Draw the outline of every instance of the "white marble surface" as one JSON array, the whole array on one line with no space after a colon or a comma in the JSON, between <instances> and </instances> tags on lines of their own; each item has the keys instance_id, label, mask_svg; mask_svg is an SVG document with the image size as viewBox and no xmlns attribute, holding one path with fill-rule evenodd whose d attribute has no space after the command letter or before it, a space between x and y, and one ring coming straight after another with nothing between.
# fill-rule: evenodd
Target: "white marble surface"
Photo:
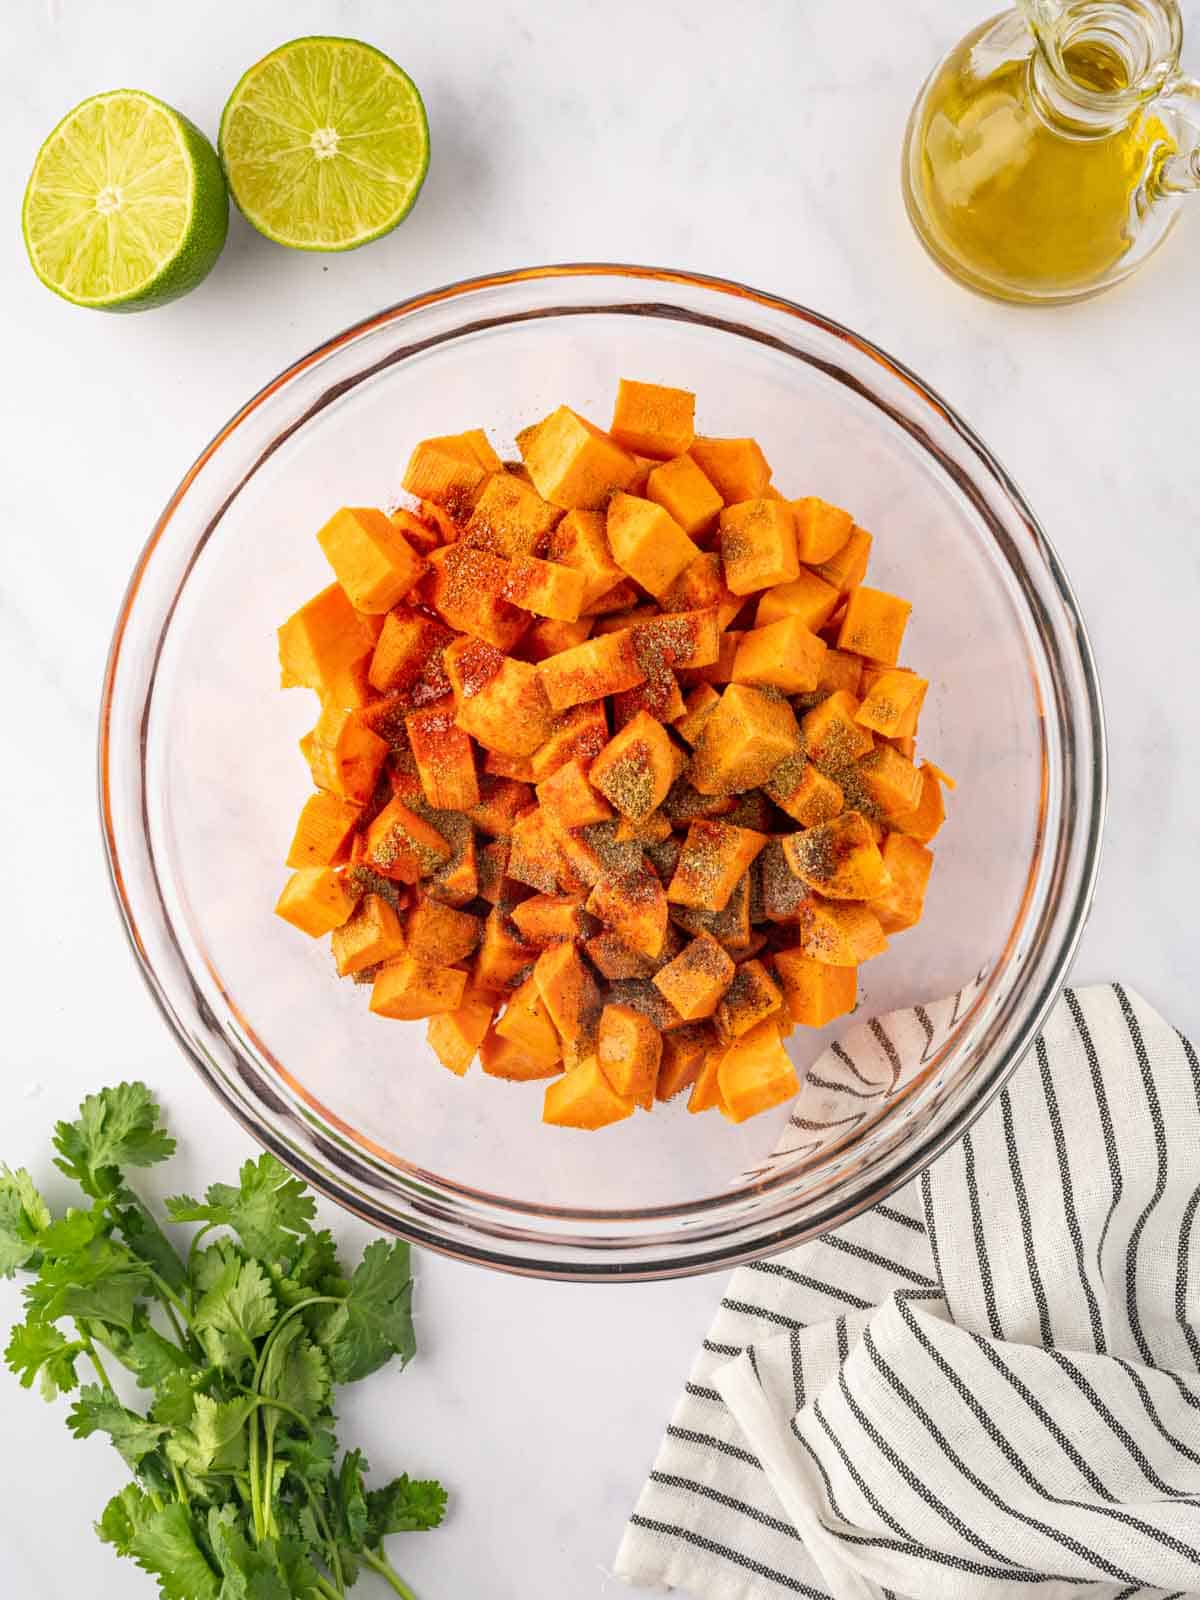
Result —
<instances>
[{"instance_id":1,"label":"white marble surface","mask_svg":"<svg viewBox=\"0 0 1200 1600\"><path fill-rule=\"evenodd\" d=\"M186 1146L170 1183L195 1188L250 1149L185 1066L151 1005L118 930L99 849L93 782L95 710L112 620L130 567L156 513L201 444L249 392L338 327L422 287L501 266L546 260L637 259L727 275L809 302L876 339L938 387L990 441L1040 511L1076 585L1103 667L1113 762L1112 799L1101 892L1077 966L1080 981L1120 974L1195 1036L1200 1034L1197 694L1200 575L1196 260L1200 207L1141 276L1106 299L1052 314L1012 310L969 297L935 273L907 231L896 179L902 123L923 72L971 18L957 0L859 0L853 8L792 0L513 3L509 0L446 0L427 8L372 0L189 0L10 0L0 17L2 297L6 351L0 483L0 677L4 733L0 783L5 871L0 1157L46 1174L48 1126L98 1084L139 1073L160 1090ZM589 1600L618 1590L605 1568L719 1284L716 1280L605 1289L520 1282L424 1256L420 1264L421 1360L399 1381L373 1383L344 1413L378 1464L442 1474L456 1501L446 1529L399 1552L424 1600ZM309 31L360 34L399 58L425 92L432 125L433 165L417 210L392 238L342 259L276 250L235 218L225 258L201 290L178 306L130 320L79 313L46 294L28 271L15 227L22 184L41 138L74 100L120 83L149 88L213 132L226 94L245 66L284 38ZM96 1544L88 1526L121 1475L103 1442L72 1443L59 1415L0 1376L0 1594L43 1600L74 1593L134 1600L151 1585ZM0 1322L12 1320L18 1297L1 1285ZM1200 35L1200 2L1184 8Z\"/></svg>"}]
</instances>

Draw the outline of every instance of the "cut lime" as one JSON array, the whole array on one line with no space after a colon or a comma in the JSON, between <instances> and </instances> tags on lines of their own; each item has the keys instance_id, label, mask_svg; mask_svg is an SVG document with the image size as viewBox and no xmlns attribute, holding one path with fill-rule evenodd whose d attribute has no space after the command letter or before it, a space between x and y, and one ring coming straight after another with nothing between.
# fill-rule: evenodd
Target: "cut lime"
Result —
<instances>
[{"instance_id":1,"label":"cut lime","mask_svg":"<svg viewBox=\"0 0 1200 1600\"><path fill-rule=\"evenodd\" d=\"M299 249L327 251L348 250L386 234L404 218L416 199L429 164L429 132L423 102L412 80L383 53L357 40L308 36L283 45L252 66L238 83L223 112L218 143L234 199L250 223L271 240Z\"/></svg>"},{"instance_id":2,"label":"cut lime","mask_svg":"<svg viewBox=\"0 0 1200 1600\"><path fill-rule=\"evenodd\" d=\"M87 99L67 114L42 145L28 183L23 204L23 234L33 268L44 284L77 306L114 311L143 310L187 294L206 276L222 250L228 225L228 194L216 152L195 125L163 103L140 91L116 90Z\"/></svg>"}]
</instances>

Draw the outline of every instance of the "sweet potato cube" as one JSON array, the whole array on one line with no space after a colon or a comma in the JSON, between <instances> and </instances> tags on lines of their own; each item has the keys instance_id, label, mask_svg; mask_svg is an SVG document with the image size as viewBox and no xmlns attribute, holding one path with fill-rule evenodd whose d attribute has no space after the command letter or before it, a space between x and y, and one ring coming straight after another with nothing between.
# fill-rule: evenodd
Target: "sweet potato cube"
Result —
<instances>
[{"instance_id":1,"label":"sweet potato cube","mask_svg":"<svg viewBox=\"0 0 1200 1600\"><path fill-rule=\"evenodd\" d=\"M633 1114L635 1103L632 1098L618 1094L609 1082L596 1057L592 1054L547 1087L543 1111L543 1121L548 1124L588 1130L595 1130L625 1119Z\"/></svg>"},{"instance_id":2,"label":"sweet potato cube","mask_svg":"<svg viewBox=\"0 0 1200 1600\"><path fill-rule=\"evenodd\" d=\"M897 661L907 622L912 610L911 603L879 590L860 585L849 596L838 636L838 647L893 667Z\"/></svg>"},{"instance_id":3,"label":"sweet potato cube","mask_svg":"<svg viewBox=\"0 0 1200 1600\"><path fill-rule=\"evenodd\" d=\"M421 895L407 915L404 931L406 953L418 959L442 966L452 966L467 959L479 945L482 929L481 918Z\"/></svg>"},{"instance_id":4,"label":"sweet potato cube","mask_svg":"<svg viewBox=\"0 0 1200 1600\"><path fill-rule=\"evenodd\" d=\"M502 990L510 986L512 980L532 965L540 953L538 948L523 941L505 914L496 906L486 917L472 972L474 986L487 990Z\"/></svg>"},{"instance_id":5,"label":"sweet potato cube","mask_svg":"<svg viewBox=\"0 0 1200 1600\"><path fill-rule=\"evenodd\" d=\"M615 838L618 843L635 842L643 844L658 843L670 837L673 831L671 821L660 811L654 811L644 818L636 821L622 817L617 824Z\"/></svg>"},{"instance_id":6,"label":"sweet potato cube","mask_svg":"<svg viewBox=\"0 0 1200 1600\"><path fill-rule=\"evenodd\" d=\"M564 765L537 786L537 802L546 810L552 812L563 827L570 829L584 827L613 817L613 809L602 795L588 780L588 764L577 757Z\"/></svg>"},{"instance_id":7,"label":"sweet potato cube","mask_svg":"<svg viewBox=\"0 0 1200 1600\"><path fill-rule=\"evenodd\" d=\"M560 510L544 501L533 488L511 473L499 469L486 480L462 532L463 543L507 559L534 555L562 514Z\"/></svg>"},{"instance_id":8,"label":"sweet potato cube","mask_svg":"<svg viewBox=\"0 0 1200 1600\"><path fill-rule=\"evenodd\" d=\"M581 644L539 664L537 668L550 705L557 712L585 702L592 702L633 687L644 680L646 673L635 657L629 629L592 638Z\"/></svg>"},{"instance_id":9,"label":"sweet potato cube","mask_svg":"<svg viewBox=\"0 0 1200 1600\"><path fill-rule=\"evenodd\" d=\"M597 1057L608 1080L618 1094L632 1098L646 1110L652 1109L662 1049L662 1037L649 1018L626 1004L610 1004L603 1007L598 1028Z\"/></svg>"},{"instance_id":10,"label":"sweet potato cube","mask_svg":"<svg viewBox=\"0 0 1200 1600\"><path fill-rule=\"evenodd\" d=\"M849 513L816 497L802 497L791 502L795 518L799 559L806 564L818 564L832 559L848 540L854 526L853 519Z\"/></svg>"},{"instance_id":11,"label":"sweet potato cube","mask_svg":"<svg viewBox=\"0 0 1200 1600\"><path fill-rule=\"evenodd\" d=\"M800 731L793 712L787 702L750 685L730 684L723 692L720 703L706 720L692 758L690 781L700 793L711 795L736 792L762 785L784 758L799 752L801 745Z\"/></svg>"},{"instance_id":12,"label":"sweet potato cube","mask_svg":"<svg viewBox=\"0 0 1200 1600\"><path fill-rule=\"evenodd\" d=\"M408 593L427 568L425 561L383 511L374 508L344 508L336 512L316 536L339 582L356 609L366 613L385 613Z\"/></svg>"},{"instance_id":13,"label":"sweet potato cube","mask_svg":"<svg viewBox=\"0 0 1200 1600\"><path fill-rule=\"evenodd\" d=\"M724 1110L724 1102L721 1094L718 1075L719 1066L728 1047L723 1044L715 1043L704 1056L693 1082L687 1106L688 1113L695 1114L714 1109Z\"/></svg>"},{"instance_id":14,"label":"sweet potato cube","mask_svg":"<svg viewBox=\"0 0 1200 1600\"><path fill-rule=\"evenodd\" d=\"M463 1003L454 1011L439 1014L429 1019L426 1038L442 1065L460 1077L464 1075L478 1051L491 1024L495 1009L493 1001L485 994L469 991L464 994Z\"/></svg>"},{"instance_id":15,"label":"sweet potato cube","mask_svg":"<svg viewBox=\"0 0 1200 1600\"><path fill-rule=\"evenodd\" d=\"M717 660L720 648L717 607L705 608L654 616L635 623L632 628L634 653L650 677L666 668L697 669L709 666Z\"/></svg>"},{"instance_id":16,"label":"sweet potato cube","mask_svg":"<svg viewBox=\"0 0 1200 1600\"><path fill-rule=\"evenodd\" d=\"M468 974L458 968L441 966L406 955L380 968L373 985L368 1008L375 1014L398 1020L420 1020L442 1012L451 1012L461 1007Z\"/></svg>"},{"instance_id":17,"label":"sweet potato cube","mask_svg":"<svg viewBox=\"0 0 1200 1600\"><path fill-rule=\"evenodd\" d=\"M744 596L759 590L790 582L798 577L799 565L796 553L794 519L790 506L786 502L759 498L728 505L720 516L721 551L726 585L734 595Z\"/></svg>"},{"instance_id":18,"label":"sweet potato cube","mask_svg":"<svg viewBox=\"0 0 1200 1600\"><path fill-rule=\"evenodd\" d=\"M295 870L288 880L275 907L277 915L311 937L318 938L330 933L348 920L355 910L356 900L348 891L344 879L330 867L307 867Z\"/></svg>"},{"instance_id":19,"label":"sweet potato cube","mask_svg":"<svg viewBox=\"0 0 1200 1600\"><path fill-rule=\"evenodd\" d=\"M702 611L715 611L718 631L725 629L745 604L742 597L733 595L725 584L720 555L714 551L704 551L687 566L671 586L659 599L662 610L668 613Z\"/></svg>"},{"instance_id":20,"label":"sweet potato cube","mask_svg":"<svg viewBox=\"0 0 1200 1600\"><path fill-rule=\"evenodd\" d=\"M504 599L509 569L507 562L488 551L473 548L457 543L438 549L429 557L431 569L430 603L452 628L485 640L501 651L511 650L530 623L529 614Z\"/></svg>"},{"instance_id":21,"label":"sweet potato cube","mask_svg":"<svg viewBox=\"0 0 1200 1600\"><path fill-rule=\"evenodd\" d=\"M682 454L655 467L647 476L645 497L663 507L692 540L701 540L712 531L724 504L721 494L689 454Z\"/></svg>"},{"instance_id":22,"label":"sweet potato cube","mask_svg":"<svg viewBox=\"0 0 1200 1600\"><path fill-rule=\"evenodd\" d=\"M671 903L714 912L723 911L735 888L767 841L765 834L714 820L701 818L692 821L675 873L668 888L667 897Z\"/></svg>"},{"instance_id":23,"label":"sweet potato cube","mask_svg":"<svg viewBox=\"0 0 1200 1600\"><path fill-rule=\"evenodd\" d=\"M445 810L466 811L479 803L480 795L471 741L468 735L456 724L453 703L447 700L442 705L413 713L406 719L409 741L425 797L430 805Z\"/></svg>"},{"instance_id":24,"label":"sweet potato cube","mask_svg":"<svg viewBox=\"0 0 1200 1600\"><path fill-rule=\"evenodd\" d=\"M753 629L742 636L733 664L732 681L736 683L753 683L778 688L787 694L811 692L816 687L826 646L798 616L785 616L779 620Z\"/></svg>"},{"instance_id":25,"label":"sweet potato cube","mask_svg":"<svg viewBox=\"0 0 1200 1600\"><path fill-rule=\"evenodd\" d=\"M835 966L814 959L798 948L776 951L774 965L783 989L792 1020L801 1025L818 1028L852 1011L856 1003L857 969L853 966Z\"/></svg>"},{"instance_id":26,"label":"sweet potato cube","mask_svg":"<svg viewBox=\"0 0 1200 1600\"><path fill-rule=\"evenodd\" d=\"M581 616L602 619L610 619L615 612L625 614L637 606L642 597L638 588L629 578L623 577L613 588L607 591L598 599L585 606ZM593 634L604 629L599 629L598 624L593 627ZM614 620L612 625L616 627L622 625Z\"/></svg>"},{"instance_id":27,"label":"sweet potato cube","mask_svg":"<svg viewBox=\"0 0 1200 1600\"><path fill-rule=\"evenodd\" d=\"M888 738L914 737L920 710L928 688L928 681L907 669L889 668L875 674L868 688L864 681L862 702L855 718L862 725Z\"/></svg>"},{"instance_id":28,"label":"sweet potato cube","mask_svg":"<svg viewBox=\"0 0 1200 1600\"><path fill-rule=\"evenodd\" d=\"M520 608L545 618L571 623L578 621L586 586L585 575L576 568L527 555L515 557L511 563L504 597Z\"/></svg>"},{"instance_id":29,"label":"sweet potato cube","mask_svg":"<svg viewBox=\"0 0 1200 1600\"><path fill-rule=\"evenodd\" d=\"M429 897L456 908L469 904L479 894L478 861L474 830L468 819L456 813L438 812L438 826L451 851L450 856L425 879L424 888Z\"/></svg>"},{"instance_id":30,"label":"sweet potato cube","mask_svg":"<svg viewBox=\"0 0 1200 1600\"><path fill-rule=\"evenodd\" d=\"M412 452L403 479L403 488L418 499L435 503L445 508L456 518L466 515L493 469L483 464L477 446L463 436L444 436L421 441Z\"/></svg>"},{"instance_id":31,"label":"sweet potato cube","mask_svg":"<svg viewBox=\"0 0 1200 1600\"><path fill-rule=\"evenodd\" d=\"M419 878L432 872L451 855L451 849L442 835L429 823L415 813L398 798L393 798L373 820L366 831L366 862L380 872L405 883L415 883Z\"/></svg>"},{"instance_id":32,"label":"sweet potato cube","mask_svg":"<svg viewBox=\"0 0 1200 1600\"><path fill-rule=\"evenodd\" d=\"M845 542L832 557L814 565L815 573L844 595L848 595L862 583L866 575L873 537L865 530L855 526Z\"/></svg>"},{"instance_id":33,"label":"sweet potato cube","mask_svg":"<svg viewBox=\"0 0 1200 1600\"><path fill-rule=\"evenodd\" d=\"M499 1033L496 1023L486 1034L479 1050L481 1066L484 1072L490 1076L512 1081L533 1081L556 1077L563 1071L561 1059L549 1060L531 1055L523 1045Z\"/></svg>"},{"instance_id":34,"label":"sweet potato cube","mask_svg":"<svg viewBox=\"0 0 1200 1600\"><path fill-rule=\"evenodd\" d=\"M922 784L920 801L913 811L895 816L889 819L892 828L927 844L939 831L945 819L945 805L937 770L930 762L923 762L920 769Z\"/></svg>"},{"instance_id":35,"label":"sweet potato cube","mask_svg":"<svg viewBox=\"0 0 1200 1600\"><path fill-rule=\"evenodd\" d=\"M508 778L515 781L531 785L536 780L529 757L517 757L486 750L483 766L484 775Z\"/></svg>"},{"instance_id":36,"label":"sweet potato cube","mask_svg":"<svg viewBox=\"0 0 1200 1600\"><path fill-rule=\"evenodd\" d=\"M668 666L651 670L644 682L613 697L612 701L614 730L619 731L640 714L646 713L661 723L674 723L675 719L684 713L684 702L675 674Z\"/></svg>"},{"instance_id":37,"label":"sweet potato cube","mask_svg":"<svg viewBox=\"0 0 1200 1600\"><path fill-rule=\"evenodd\" d=\"M614 931L606 928L586 941L584 947L591 962L603 976L611 982L622 980L647 979L654 975L655 962L623 942Z\"/></svg>"},{"instance_id":38,"label":"sweet potato cube","mask_svg":"<svg viewBox=\"0 0 1200 1600\"><path fill-rule=\"evenodd\" d=\"M606 535L606 519L603 512L590 510L574 510L567 513L549 535L546 554L549 561L577 570L585 580L580 609L584 610L614 589L622 580L623 574L612 558Z\"/></svg>"},{"instance_id":39,"label":"sweet potato cube","mask_svg":"<svg viewBox=\"0 0 1200 1600\"><path fill-rule=\"evenodd\" d=\"M563 1043L565 1061L572 1066L595 1050L596 1035L602 1003L599 990L589 969L573 942L561 942L545 948L538 956L533 971L537 991Z\"/></svg>"},{"instance_id":40,"label":"sweet potato cube","mask_svg":"<svg viewBox=\"0 0 1200 1600\"><path fill-rule=\"evenodd\" d=\"M451 631L434 618L408 607L397 607L387 613L371 659L369 674L370 686L382 694L390 694L410 689L422 676L431 655L445 648L453 637Z\"/></svg>"},{"instance_id":41,"label":"sweet potato cube","mask_svg":"<svg viewBox=\"0 0 1200 1600\"><path fill-rule=\"evenodd\" d=\"M470 822L492 837L506 837L510 835L516 816L533 804L534 792L529 784L506 778L484 775L480 781L480 799L469 811Z\"/></svg>"},{"instance_id":42,"label":"sweet potato cube","mask_svg":"<svg viewBox=\"0 0 1200 1600\"><path fill-rule=\"evenodd\" d=\"M675 959L664 966L655 974L652 981L663 996L686 1021L696 1021L714 1015L724 994L734 979L736 969L732 958L711 934L703 932L689 942Z\"/></svg>"},{"instance_id":43,"label":"sweet potato cube","mask_svg":"<svg viewBox=\"0 0 1200 1600\"><path fill-rule=\"evenodd\" d=\"M625 574L656 597L667 592L678 577L701 552L680 526L661 505L620 491L612 497L608 507L606 529L608 541L613 557Z\"/></svg>"},{"instance_id":44,"label":"sweet potato cube","mask_svg":"<svg viewBox=\"0 0 1200 1600\"><path fill-rule=\"evenodd\" d=\"M520 815L515 821L509 841L508 876L544 894L554 893L558 889L561 866L561 856L554 834L550 831L545 813L536 805Z\"/></svg>"},{"instance_id":45,"label":"sweet potato cube","mask_svg":"<svg viewBox=\"0 0 1200 1600\"><path fill-rule=\"evenodd\" d=\"M560 1038L543 1001L532 973L512 995L502 1015L495 1024L495 1033L520 1047L529 1058L549 1065L561 1061L562 1049Z\"/></svg>"},{"instance_id":46,"label":"sweet potato cube","mask_svg":"<svg viewBox=\"0 0 1200 1600\"><path fill-rule=\"evenodd\" d=\"M731 682L734 664L738 648L744 636L745 630L726 629L719 637L717 660L705 667L697 669L693 676L701 681L716 685L723 685Z\"/></svg>"},{"instance_id":47,"label":"sweet potato cube","mask_svg":"<svg viewBox=\"0 0 1200 1600\"><path fill-rule=\"evenodd\" d=\"M720 1002L716 1019L718 1034L726 1040L736 1039L748 1033L766 1018L781 1010L783 1006L783 991L761 961L750 958L739 965Z\"/></svg>"},{"instance_id":48,"label":"sweet potato cube","mask_svg":"<svg viewBox=\"0 0 1200 1600\"><path fill-rule=\"evenodd\" d=\"M574 621L562 621L557 619L539 618L528 630L520 642L519 649L522 658L534 663L540 662L584 642L592 631L592 619L582 617Z\"/></svg>"},{"instance_id":49,"label":"sweet potato cube","mask_svg":"<svg viewBox=\"0 0 1200 1600\"><path fill-rule=\"evenodd\" d=\"M721 495L727 505L758 499L765 495L770 482L771 470L761 449L754 439L697 437L690 448L690 455Z\"/></svg>"},{"instance_id":50,"label":"sweet potato cube","mask_svg":"<svg viewBox=\"0 0 1200 1600\"><path fill-rule=\"evenodd\" d=\"M660 880L648 862L642 859L632 868L605 871L591 889L586 905L587 910L609 926L625 944L654 961L660 955L667 937L668 907L666 895Z\"/></svg>"},{"instance_id":51,"label":"sweet potato cube","mask_svg":"<svg viewBox=\"0 0 1200 1600\"><path fill-rule=\"evenodd\" d=\"M645 712L640 712L613 737L595 759L588 774L590 783L625 817L638 821L647 817L663 803L675 774L671 741L662 724Z\"/></svg>"},{"instance_id":52,"label":"sweet potato cube","mask_svg":"<svg viewBox=\"0 0 1200 1600\"><path fill-rule=\"evenodd\" d=\"M325 698L335 682L354 666L370 659L374 646L374 637L369 621L355 609L339 583L333 583L309 600L281 625L277 632L282 687L307 686Z\"/></svg>"},{"instance_id":53,"label":"sweet potato cube","mask_svg":"<svg viewBox=\"0 0 1200 1600\"><path fill-rule=\"evenodd\" d=\"M606 434L564 405L538 424L532 434L519 439L525 464L540 496L554 505L568 510L577 508L592 509L605 505L613 492L623 489L637 475L638 467L633 455Z\"/></svg>"},{"instance_id":54,"label":"sweet potato cube","mask_svg":"<svg viewBox=\"0 0 1200 1600\"><path fill-rule=\"evenodd\" d=\"M347 858L351 839L361 816L361 807L332 793L320 792L309 797L302 809L285 864L291 868L330 866L339 864Z\"/></svg>"},{"instance_id":55,"label":"sweet potato cube","mask_svg":"<svg viewBox=\"0 0 1200 1600\"><path fill-rule=\"evenodd\" d=\"M507 657L498 672L472 694L470 684L464 684L464 691L458 701L457 724L488 750L514 757L528 757L550 737L552 726L551 710L544 690L540 667Z\"/></svg>"},{"instance_id":56,"label":"sweet potato cube","mask_svg":"<svg viewBox=\"0 0 1200 1600\"><path fill-rule=\"evenodd\" d=\"M801 722L805 746L812 761L833 773L843 772L872 749L873 736L856 721L859 702L846 691L836 691L804 715Z\"/></svg>"},{"instance_id":57,"label":"sweet potato cube","mask_svg":"<svg viewBox=\"0 0 1200 1600\"><path fill-rule=\"evenodd\" d=\"M577 705L554 716L549 737L531 756L530 762L535 782L541 784L570 762L578 760L588 767L610 739L606 702L601 699Z\"/></svg>"},{"instance_id":58,"label":"sweet potato cube","mask_svg":"<svg viewBox=\"0 0 1200 1600\"><path fill-rule=\"evenodd\" d=\"M503 463L488 439L485 431L481 428L474 428L463 432L455 437L475 458L481 467L490 472L497 472L501 470Z\"/></svg>"},{"instance_id":59,"label":"sweet potato cube","mask_svg":"<svg viewBox=\"0 0 1200 1600\"><path fill-rule=\"evenodd\" d=\"M410 546L422 557L426 557L444 541L440 521L433 523L404 508L398 508L386 514L390 522L404 537ZM448 521L452 522L439 507L437 512ZM455 531L453 536L457 538L457 524L453 524Z\"/></svg>"},{"instance_id":60,"label":"sweet potato cube","mask_svg":"<svg viewBox=\"0 0 1200 1600\"><path fill-rule=\"evenodd\" d=\"M687 390L621 378L609 434L618 444L643 457L663 459L682 455L690 446L694 437L695 395Z\"/></svg>"},{"instance_id":61,"label":"sweet potato cube","mask_svg":"<svg viewBox=\"0 0 1200 1600\"><path fill-rule=\"evenodd\" d=\"M870 908L879 919L885 933L898 932L913 926L920 920L923 910L925 893L933 864L933 853L914 838L900 833L888 833L880 850L891 879L890 887L870 902Z\"/></svg>"},{"instance_id":62,"label":"sweet potato cube","mask_svg":"<svg viewBox=\"0 0 1200 1600\"><path fill-rule=\"evenodd\" d=\"M778 1028L772 1020L766 1020L736 1040L719 1060L718 1082L724 1114L731 1120L738 1123L783 1103L798 1092L799 1080L783 1045Z\"/></svg>"},{"instance_id":63,"label":"sweet potato cube","mask_svg":"<svg viewBox=\"0 0 1200 1600\"><path fill-rule=\"evenodd\" d=\"M858 811L845 811L830 821L786 836L783 841L783 850L789 866L796 876L826 898L841 900L868 900L883 892L888 885L888 875L872 831L865 818Z\"/></svg>"},{"instance_id":64,"label":"sweet potato cube","mask_svg":"<svg viewBox=\"0 0 1200 1600\"><path fill-rule=\"evenodd\" d=\"M868 795L885 818L911 813L920 802L923 786L922 776L914 764L889 744L884 743L862 758L858 765L859 778Z\"/></svg>"},{"instance_id":65,"label":"sweet potato cube","mask_svg":"<svg viewBox=\"0 0 1200 1600\"><path fill-rule=\"evenodd\" d=\"M826 900L812 894L796 919L801 952L830 965L855 966L884 952L888 944L878 918L870 908L858 902Z\"/></svg>"},{"instance_id":66,"label":"sweet potato cube","mask_svg":"<svg viewBox=\"0 0 1200 1600\"><path fill-rule=\"evenodd\" d=\"M594 926L584 914L582 899L576 896L545 894L539 893L515 906L511 914L512 923L526 942L540 947L566 940L582 938L588 926Z\"/></svg>"},{"instance_id":67,"label":"sweet potato cube","mask_svg":"<svg viewBox=\"0 0 1200 1600\"><path fill-rule=\"evenodd\" d=\"M352 916L332 932L331 943L337 971L340 976L350 976L365 969L396 958L405 952L405 939L397 912L378 894L366 894Z\"/></svg>"},{"instance_id":68,"label":"sweet potato cube","mask_svg":"<svg viewBox=\"0 0 1200 1600\"><path fill-rule=\"evenodd\" d=\"M764 786L765 791L776 804L803 827L808 828L831 820L844 809L844 794L839 784L822 772L802 755L788 758L776 768Z\"/></svg>"},{"instance_id":69,"label":"sweet potato cube","mask_svg":"<svg viewBox=\"0 0 1200 1600\"><path fill-rule=\"evenodd\" d=\"M690 1024L662 1035L662 1055L656 1085L656 1098L663 1102L670 1100L694 1083L707 1053L712 1049L715 1042L711 1030L702 1024Z\"/></svg>"},{"instance_id":70,"label":"sweet potato cube","mask_svg":"<svg viewBox=\"0 0 1200 1600\"><path fill-rule=\"evenodd\" d=\"M839 592L806 567L801 567L796 578L790 582L777 585L763 593L758 604L755 618L757 628L790 616L795 616L814 633L827 623L834 613L840 600Z\"/></svg>"},{"instance_id":71,"label":"sweet potato cube","mask_svg":"<svg viewBox=\"0 0 1200 1600\"><path fill-rule=\"evenodd\" d=\"M509 843L507 838L499 838L477 850L478 870L478 895L496 907L504 896L504 889L509 857ZM485 941L487 936L485 927Z\"/></svg>"},{"instance_id":72,"label":"sweet potato cube","mask_svg":"<svg viewBox=\"0 0 1200 1600\"><path fill-rule=\"evenodd\" d=\"M704 725L708 717L720 702L720 696L713 686L702 682L689 691L684 700L684 714L673 721L674 730L693 747L698 743Z\"/></svg>"},{"instance_id":73,"label":"sweet potato cube","mask_svg":"<svg viewBox=\"0 0 1200 1600\"><path fill-rule=\"evenodd\" d=\"M816 690L832 694L842 691L858 700L864 663L862 658L831 646L826 650Z\"/></svg>"},{"instance_id":74,"label":"sweet potato cube","mask_svg":"<svg viewBox=\"0 0 1200 1600\"><path fill-rule=\"evenodd\" d=\"M388 750L387 743L364 726L355 711L327 705L322 711L312 732L310 767L317 786L356 804L364 806L371 797Z\"/></svg>"}]
</instances>

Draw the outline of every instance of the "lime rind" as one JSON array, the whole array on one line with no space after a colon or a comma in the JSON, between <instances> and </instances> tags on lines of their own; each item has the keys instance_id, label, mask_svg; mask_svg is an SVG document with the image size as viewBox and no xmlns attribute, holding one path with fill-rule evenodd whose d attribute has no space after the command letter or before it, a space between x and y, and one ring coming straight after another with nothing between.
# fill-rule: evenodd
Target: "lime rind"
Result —
<instances>
[{"instance_id":1,"label":"lime rind","mask_svg":"<svg viewBox=\"0 0 1200 1600\"><path fill-rule=\"evenodd\" d=\"M32 268L45 286L64 299L83 308L122 312L149 309L185 295L207 275L222 251L228 227L228 193L217 153L198 128L170 106L141 90L117 89L88 98L66 114L43 142L26 188L22 211L23 233Z\"/></svg>"},{"instance_id":2,"label":"lime rind","mask_svg":"<svg viewBox=\"0 0 1200 1600\"><path fill-rule=\"evenodd\" d=\"M300 250L336 252L357 248L390 232L411 211L428 170L430 139L424 104L413 80L385 53L360 41L332 36L305 36L282 45L249 68L236 85L222 114L217 144L235 202L252 226L275 242Z\"/></svg>"}]
</instances>

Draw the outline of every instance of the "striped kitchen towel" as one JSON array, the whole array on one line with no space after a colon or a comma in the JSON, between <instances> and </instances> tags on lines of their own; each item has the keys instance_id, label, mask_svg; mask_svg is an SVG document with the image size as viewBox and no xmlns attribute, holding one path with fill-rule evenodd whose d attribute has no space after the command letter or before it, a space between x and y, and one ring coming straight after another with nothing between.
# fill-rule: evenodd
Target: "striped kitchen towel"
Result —
<instances>
[{"instance_id":1,"label":"striped kitchen towel","mask_svg":"<svg viewBox=\"0 0 1200 1600\"><path fill-rule=\"evenodd\" d=\"M617 1556L616 1573L634 1584L685 1589L699 1600L887 1600L998 1600L1090 1596L1127 1600L1200 1595L1200 1113L1200 1061L1192 1047L1137 996L1115 985L1064 993L1029 1057L973 1128L919 1180L837 1233L735 1272L678 1404ZM865 1028L842 1041L849 1059L870 1048Z\"/></svg>"}]
</instances>

